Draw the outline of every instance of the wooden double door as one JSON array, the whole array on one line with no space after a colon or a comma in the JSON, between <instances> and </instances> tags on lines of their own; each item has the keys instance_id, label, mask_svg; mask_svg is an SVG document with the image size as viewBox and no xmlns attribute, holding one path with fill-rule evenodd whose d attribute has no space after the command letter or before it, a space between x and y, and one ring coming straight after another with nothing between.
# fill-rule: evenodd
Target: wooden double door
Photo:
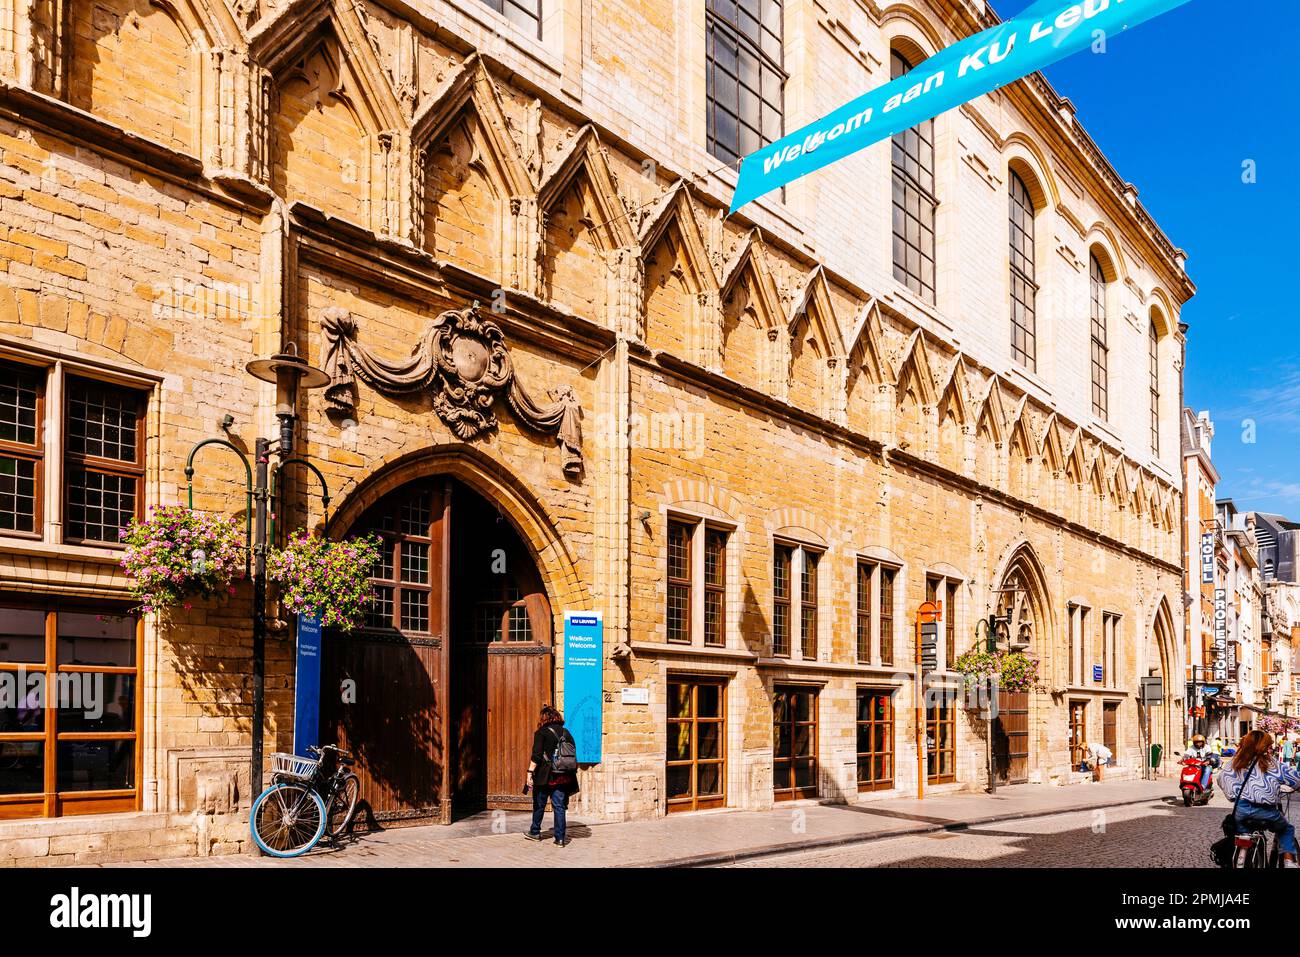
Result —
<instances>
[{"instance_id":1,"label":"wooden double door","mask_svg":"<svg viewBox=\"0 0 1300 957\"><path fill-rule=\"evenodd\" d=\"M322 658L322 742L336 742L355 753L362 797L378 821L451 821L453 812L526 805L522 790L539 706L552 700L551 612L537 570L516 530L495 507L464 484L442 476L413 483L383 498L353 527L352 533L375 532L384 546L372 575L374 594L364 629L326 636Z\"/></svg>"},{"instance_id":2,"label":"wooden double door","mask_svg":"<svg viewBox=\"0 0 1300 957\"><path fill-rule=\"evenodd\" d=\"M998 710L993 729L993 750L994 774L998 784L1015 784L1028 782L1029 748L1029 692L1013 692L998 690Z\"/></svg>"}]
</instances>

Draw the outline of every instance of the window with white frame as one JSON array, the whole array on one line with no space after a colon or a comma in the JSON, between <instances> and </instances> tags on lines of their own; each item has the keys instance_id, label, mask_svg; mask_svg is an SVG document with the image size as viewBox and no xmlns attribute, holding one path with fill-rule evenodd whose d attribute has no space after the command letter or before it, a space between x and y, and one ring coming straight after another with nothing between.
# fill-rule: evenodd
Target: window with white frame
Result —
<instances>
[{"instance_id":1,"label":"window with white frame","mask_svg":"<svg viewBox=\"0 0 1300 957\"><path fill-rule=\"evenodd\" d=\"M667 586L665 618L667 640L672 643L697 644L713 647L726 646L727 612L727 547L731 529L716 522L695 517L672 515L668 520L666 575Z\"/></svg>"},{"instance_id":2,"label":"window with white frame","mask_svg":"<svg viewBox=\"0 0 1300 957\"><path fill-rule=\"evenodd\" d=\"M773 613L772 652L774 656L813 661L817 659L820 620L819 607L819 584L822 549L796 542L778 540L773 545Z\"/></svg>"}]
</instances>

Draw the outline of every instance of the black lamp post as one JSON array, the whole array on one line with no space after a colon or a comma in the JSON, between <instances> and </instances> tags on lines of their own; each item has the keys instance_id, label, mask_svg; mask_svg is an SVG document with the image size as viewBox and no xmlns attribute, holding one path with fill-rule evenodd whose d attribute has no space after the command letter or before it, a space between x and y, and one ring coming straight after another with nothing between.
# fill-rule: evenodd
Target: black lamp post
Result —
<instances>
[{"instance_id":1,"label":"black lamp post","mask_svg":"<svg viewBox=\"0 0 1300 957\"><path fill-rule=\"evenodd\" d=\"M270 455L279 457L276 472L290 462L298 462L311 469L322 483L322 501L328 510L329 494L321 472L304 459L291 459L300 391L323 387L330 381L328 375L297 355L295 346L290 342L288 351L248 363L245 370L254 378L276 384L276 416L279 422L279 435L277 439L256 438L252 466L244 452L228 440L215 438L201 441L190 452L185 470L188 487L188 505L193 508L194 459L200 449L210 444L231 449L243 463L247 480L246 497L246 552L254 584L253 628L252 640L253 684L250 777L250 799L259 792L263 766L263 729L265 717L265 666L267 527L269 492Z\"/></svg>"}]
</instances>

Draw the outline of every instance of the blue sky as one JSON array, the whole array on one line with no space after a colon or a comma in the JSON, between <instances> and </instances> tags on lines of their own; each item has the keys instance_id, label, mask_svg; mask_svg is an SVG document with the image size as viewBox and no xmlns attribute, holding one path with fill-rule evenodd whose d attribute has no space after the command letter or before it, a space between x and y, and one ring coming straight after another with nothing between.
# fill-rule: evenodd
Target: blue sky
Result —
<instances>
[{"instance_id":1,"label":"blue sky","mask_svg":"<svg viewBox=\"0 0 1300 957\"><path fill-rule=\"evenodd\" d=\"M1190 326L1185 387L1188 406L1209 410L1216 426L1213 456L1222 478L1217 494L1235 498L1239 508L1279 512L1300 521L1300 332L1296 327L1294 236L1300 224L1300 86L1295 69L1295 34L1290 0L1195 0L1112 39L1105 54L1078 53L1044 71L1058 92L1075 103L1079 118L1122 177L1137 185L1141 200L1176 246L1188 251L1188 271L1199 291L1181 313ZM1027 8L1031 0L992 0L993 7L1004 20ZM1258 182L1242 183L1242 163L1254 159ZM1255 442L1246 442L1245 420L1254 421Z\"/></svg>"}]
</instances>

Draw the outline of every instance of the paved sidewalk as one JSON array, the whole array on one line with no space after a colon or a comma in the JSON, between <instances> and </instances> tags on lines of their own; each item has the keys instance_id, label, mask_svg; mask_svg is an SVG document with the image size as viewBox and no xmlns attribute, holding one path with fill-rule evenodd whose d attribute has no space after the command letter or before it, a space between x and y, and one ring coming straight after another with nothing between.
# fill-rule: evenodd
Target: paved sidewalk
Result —
<instances>
[{"instance_id":1,"label":"paved sidewalk","mask_svg":"<svg viewBox=\"0 0 1300 957\"><path fill-rule=\"evenodd\" d=\"M576 812L569 816L570 845L560 849L549 840L550 814L545 821L547 840L535 844L524 839L530 816L520 812L479 815L452 825L397 828L361 836L341 849L319 849L301 858L284 861L243 855L150 862L127 866L301 867L306 866L363 867L524 867L557 864L580 867L671 867L723 863L790 851L841 846L900 835L962 829L971 825L1177 798L1175 781L1168 779L1066 786L1022 785L1000 788L996 795L965 793L930 796L924 800L892 799L857 805L802 803L759 812L731 811L707 812L625 823L585 824Z\"/></svg>"}]
</instances>

